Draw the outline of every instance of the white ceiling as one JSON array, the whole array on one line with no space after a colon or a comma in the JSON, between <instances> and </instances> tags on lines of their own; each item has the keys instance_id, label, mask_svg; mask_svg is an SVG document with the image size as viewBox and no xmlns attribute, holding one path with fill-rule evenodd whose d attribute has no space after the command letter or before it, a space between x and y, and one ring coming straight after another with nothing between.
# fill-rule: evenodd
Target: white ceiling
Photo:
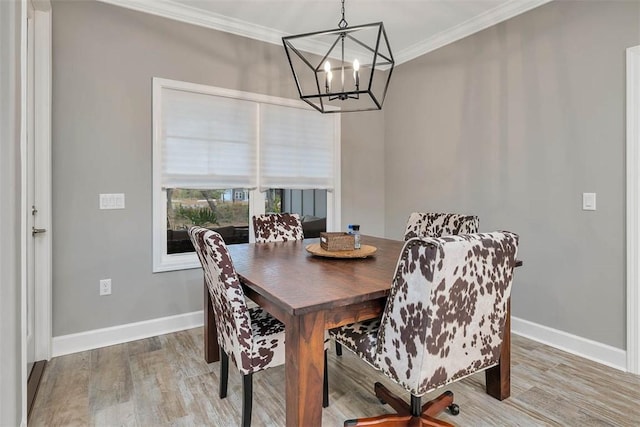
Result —
<instances>
[{"instance_id":1,"label":"white ceiling","mask_svg":"<svg viewBox=\"0 0 640 427\"><path fill-rule=\"evenodd\" d=\"M409 60L548 2L552 0L345 0L345 17L350 26L383 21L397 65ZM339 0L98 0L133 9L277 44L281 44L282 36L337 28L341 15L341 5Z\"/></svg>"}]
</instances>

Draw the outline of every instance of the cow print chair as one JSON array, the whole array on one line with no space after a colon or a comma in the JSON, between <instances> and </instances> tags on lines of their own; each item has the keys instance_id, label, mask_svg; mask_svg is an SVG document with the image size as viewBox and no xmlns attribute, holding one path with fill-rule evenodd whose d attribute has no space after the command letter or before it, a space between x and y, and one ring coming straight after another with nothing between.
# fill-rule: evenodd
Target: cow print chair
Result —
<instances>
[{"instance_id":1,"label":"cow print chair","mask_svg":"<svg viewBox=\"0 0 640 427\"><path fill-rule=\"evenodd\" d=\"M253 216L254 233L256 243L267 243L296 240L304 240L302 224L298 214L292 214L284 213L282 214L265 214ZM341 355L342 351L340 346L336 341L336 354ZM328 340L325 340L326 347Z\"/></svg>"},{"instance_id":2,"label":"cow print chair","mask_svg":"<svg viewBox=\"0 0 640 427\"><path fill-rule=\"evenodd\" d=\"M253 216L253 223L255 239L256 243L280 242L283 241L300 240L304 239L302 224L298 214L292 214L284 213L282 214L265 214Z\"/></svg>"},{"instance_id":3,"label":"cow print chair","mask_svg":"<svg viewBox=\"0 0 640 427\"><path fill-rule=\"evenodd\" d=\"M440 237L450 235L477 233L479 226L479 217L472 215L468 215L445 213L428 213L414 212L409 217L406 227L404 239L406 241L413 237Z\"/></svg>"},{"instance_id":4,"label":"cow print chair","mask_svg":"<svg viewBox=\"0 0 640 427\"><path fill-rule=\"evenodd\" d=\"M479 220L478 216L446 213L429 213L415 212L410 214L406 227L404 239L406 241L414 237L440 237L450 235L477 233L479 226ZM336 341L336 355L342 356L342 350L338 341Z\"/></svg>"},{"instance_id":5,"label":"cow print chair","mask_svg":"<svg viewBox=\"0 0 640 427\"><path fill-rule=\"evenodd\" d=\"M201 227L192 227L188 232L204 271L205 279L211 297L220 351L220 373L219 396L224 399L227 395L228 363L230 357L243 376L242 427L250 426L252 407L252 374L259 371L284 364L285 360L285 326L260 307L248 307L242 287L223 239L217 232ZM328 383L325 350L325 366L323 400L323 406L328 407Z\"/></svg>"},{"instance_id":6,"label":"cow print chair","mask_svg":"<svg viewBox=\"0 0 640 427\"><path fill-rule=\"evenodd\" d=\"M343 345L411 393L411 404L395 396L379 382L374 385L374 392L381 402L390 404L397 413L370 418L345 421L344 426L375 425L409 425L450 426L450 424L434 417L447 408L456 416L460 409L453 402L453 393L448 391L421 406L421 395L498 364L500 355L519 237L511 232L495 232L436 238L413 238L406 241L400 256L386 306L380 318L352 324L330 330L330 335Z\"/></svg>"}]
</instances>

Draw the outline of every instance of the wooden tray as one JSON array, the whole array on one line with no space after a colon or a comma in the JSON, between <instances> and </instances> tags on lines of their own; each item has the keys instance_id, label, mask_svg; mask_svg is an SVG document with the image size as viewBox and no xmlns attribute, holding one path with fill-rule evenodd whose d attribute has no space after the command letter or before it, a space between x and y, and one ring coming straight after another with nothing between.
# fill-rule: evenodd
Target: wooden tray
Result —
<instances>
[{"instance_id":1,"label":"wooden tray","mask_svg":"<svg viewBox=\"0 0 640 427\"><path fill-rule=\"evenodd\" d=\"M321 248L320 244L310 244L306 246L306 250L313 255L331 258L364 258L368 257L372 255L377 251L376 247L368 245L361 245L360 249L340 251L327 251Z\"/></svg>"}]
</instances>

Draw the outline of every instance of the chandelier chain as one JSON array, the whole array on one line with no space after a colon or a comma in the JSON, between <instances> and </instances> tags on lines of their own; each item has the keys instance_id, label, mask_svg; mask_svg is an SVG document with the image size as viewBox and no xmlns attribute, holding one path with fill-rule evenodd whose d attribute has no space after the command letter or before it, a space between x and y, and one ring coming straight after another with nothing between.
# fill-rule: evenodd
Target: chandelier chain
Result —
<instances>
[{"instance_id":1,"label":"chandelier chain","mask_svg":"<svg viewBox=\"0 0 640 427\"><path fill-rule=\"evenodd\" d=\"M342 5L341 8L342 19L340 20L339 25L338 23L339 28L343 29L347 27L348 25L347 21L345 19L345 8L344 3L345 5L345 0L341 0Z\"/></svg>"}]
</instances>

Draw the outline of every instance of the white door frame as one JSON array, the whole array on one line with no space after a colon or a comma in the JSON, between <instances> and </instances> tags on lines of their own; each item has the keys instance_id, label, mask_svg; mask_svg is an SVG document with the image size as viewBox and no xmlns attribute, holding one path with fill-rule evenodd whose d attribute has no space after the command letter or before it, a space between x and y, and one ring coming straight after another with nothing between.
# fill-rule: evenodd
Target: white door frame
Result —
<instances>
[{"instance_id":1,"label":"white door frame","mask_svg":"<svg viewBox=\"0 0 640 427\"><path fill-rule=\"evenodd\" d=\"M638 146L640 142L640 45L627 49L626 54L626 99L626 148L627 192L626 196L627 210L627 291L626 295L627 303L627 371L640 375L640 287L639 276L640 254L639 250L640 236L640 150Z\"/></svg>"}]
</instances>

